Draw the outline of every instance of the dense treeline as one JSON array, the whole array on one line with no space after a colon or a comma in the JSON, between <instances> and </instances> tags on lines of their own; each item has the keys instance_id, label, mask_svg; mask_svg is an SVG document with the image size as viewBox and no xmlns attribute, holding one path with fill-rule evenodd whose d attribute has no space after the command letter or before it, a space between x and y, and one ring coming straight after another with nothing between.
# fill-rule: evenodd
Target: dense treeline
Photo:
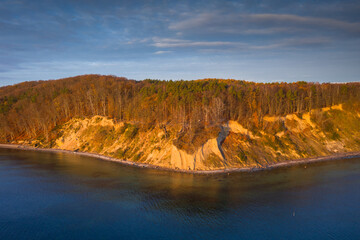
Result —
<instances>
[{"instance_id":1,"label":"dense treeline","mask_svg":"<svg viewBox=\"0 0 360 240\"><path fill-rule=\"evenodd\" d=\"M117 120L131 122L146 126L177 124L184 132L191 131L208 126L214 126L229 120L236 120L249 127L259 126L264 115L284 115L290 113L309 111L309 110L360 99L360 83L333 84L327 83L322 84L302 82L290 83L257 83L233 80L210 79L191 81L164 81L152 80L136 81L112 76L85 75L59 80L28 82L0 88L0 141L4 142L19 139L42 137L49 140L53 129L74 117L84 117L98 115L108 116Z\"/></svg>"}]
</instances>

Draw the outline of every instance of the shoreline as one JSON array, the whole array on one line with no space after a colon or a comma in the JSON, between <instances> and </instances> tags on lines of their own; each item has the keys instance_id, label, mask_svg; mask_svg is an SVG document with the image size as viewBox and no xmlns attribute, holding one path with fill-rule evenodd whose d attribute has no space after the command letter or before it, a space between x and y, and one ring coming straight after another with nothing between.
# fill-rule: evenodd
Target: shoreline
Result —
<instances>
[{"instance_id":1,"label":"shoreline","mask_svg":"<svg viewBox=\"0 0 360 240\"><path fill-rule=\"evenodd\" d=\"M97 153L81 152L60 149L46 148L38 148L30 146L25 145L13 144L0 144L0 148L37 151L74 154L84 156L96 158L103 160L108 161L116 162L124 165L137 167L142 168L154 169L158 170L175 172L195 174L219 174L241 172L252 172L269 170L283 167L287 167L297 165L311 164L312 163L329 161L349 159L353 158L360 157L360 152L352 152L340 153L324 156L291 160L270 164L266 166L262 167L255 167L233 168L222 169L206 170L193 170L177 169L162 167L154 165L143 163L138 163L106 156Z\"/></svg>"}]
</instances>

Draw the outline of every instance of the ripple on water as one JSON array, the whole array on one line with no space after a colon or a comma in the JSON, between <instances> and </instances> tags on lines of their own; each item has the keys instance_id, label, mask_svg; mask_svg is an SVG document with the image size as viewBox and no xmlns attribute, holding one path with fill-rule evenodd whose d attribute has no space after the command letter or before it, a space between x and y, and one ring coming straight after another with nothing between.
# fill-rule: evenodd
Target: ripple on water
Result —
<instances>
[{"instance_id":1,"label":"ripple on water","mask_svg":"<svg viewBox=\"0 0 360 240\"><path fill-rule=\"evenodd\" d=\"M91 239L109 239L118 238L141 239L313 239L360 239L360 209L358 205L360 198L360 159L355 159L312 164L305 168L298 166L253 173L233 173L229 175L195 175L125 167L115 163L75 155L0 149L0 239L34 238L39 239L66 239L70 238Z\"/></svg>"}]
</instances>

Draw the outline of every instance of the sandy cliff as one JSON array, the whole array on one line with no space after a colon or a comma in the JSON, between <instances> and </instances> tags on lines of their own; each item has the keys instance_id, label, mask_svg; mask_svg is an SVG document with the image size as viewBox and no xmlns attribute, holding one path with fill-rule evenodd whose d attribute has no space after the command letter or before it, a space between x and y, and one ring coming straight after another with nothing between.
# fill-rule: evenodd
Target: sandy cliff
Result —
<instances>
[{"instance_id":1,"label":"sandy cliff","mask_svg":"<svg viewBox=\"0 0 360 240\"><path fill-rule=\"evenodd\" d=\"M341 104L330 108L325 108L302 114L291 114L279 117L265 116L260 128L253 130L248 129L236 121L229 121L220 126L217 137L210 138L195 150L180 149L173 144L180 129L173 127L164 132L163 128L154 127L149 129L141 129L135 124L119 122L101 116L79 119L72 119L57 130L58 136L51 146L53 148L85 152L92 152L120 159L141 163L145 163L167 168L189 170L206 170L247 167L261 167L278 162L303 158L330 155L336 153L342 153L360 150L360 117L358 112L350 112L343 110ZM31 141L32 145L48 147L37 141Z\"/></svg>"}]
</instances>

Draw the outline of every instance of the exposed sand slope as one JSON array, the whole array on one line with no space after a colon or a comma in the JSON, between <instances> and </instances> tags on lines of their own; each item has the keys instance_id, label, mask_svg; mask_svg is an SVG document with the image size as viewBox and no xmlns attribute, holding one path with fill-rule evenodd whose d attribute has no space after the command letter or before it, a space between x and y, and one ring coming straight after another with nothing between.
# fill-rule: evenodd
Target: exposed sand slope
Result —
<instances>
[{"instance_id":1,"label":"exposed sand slope","mask_svg":"<svg viewBox=\"0 0 360 240\"><path fill-rule=\"evenodd\" d=\"M192 153L177 148L173 143L180 129L169 128L166 134L163 129L156 127L146 130L139 129L135 124L119 122L100 116L95 116L91 118L73 119L66 123L59 130L59 135L52 147L58 149L99 154L117 159L143 164L153 165L165 168L194 171L254 167L262 167L289 160L330 155L336 153L342 153L360 151L360 117L359 112L348 112L343 109L341 104L330 108L325 108L320 111L300 115L292 114L280 117L267 116L263 118L263 125L261 129L251 131L236 121L230 121L222 125L217 137L209 139ZM31 145L35 145L36 141L32 141Z\"/></svg>"}]
</instances>

